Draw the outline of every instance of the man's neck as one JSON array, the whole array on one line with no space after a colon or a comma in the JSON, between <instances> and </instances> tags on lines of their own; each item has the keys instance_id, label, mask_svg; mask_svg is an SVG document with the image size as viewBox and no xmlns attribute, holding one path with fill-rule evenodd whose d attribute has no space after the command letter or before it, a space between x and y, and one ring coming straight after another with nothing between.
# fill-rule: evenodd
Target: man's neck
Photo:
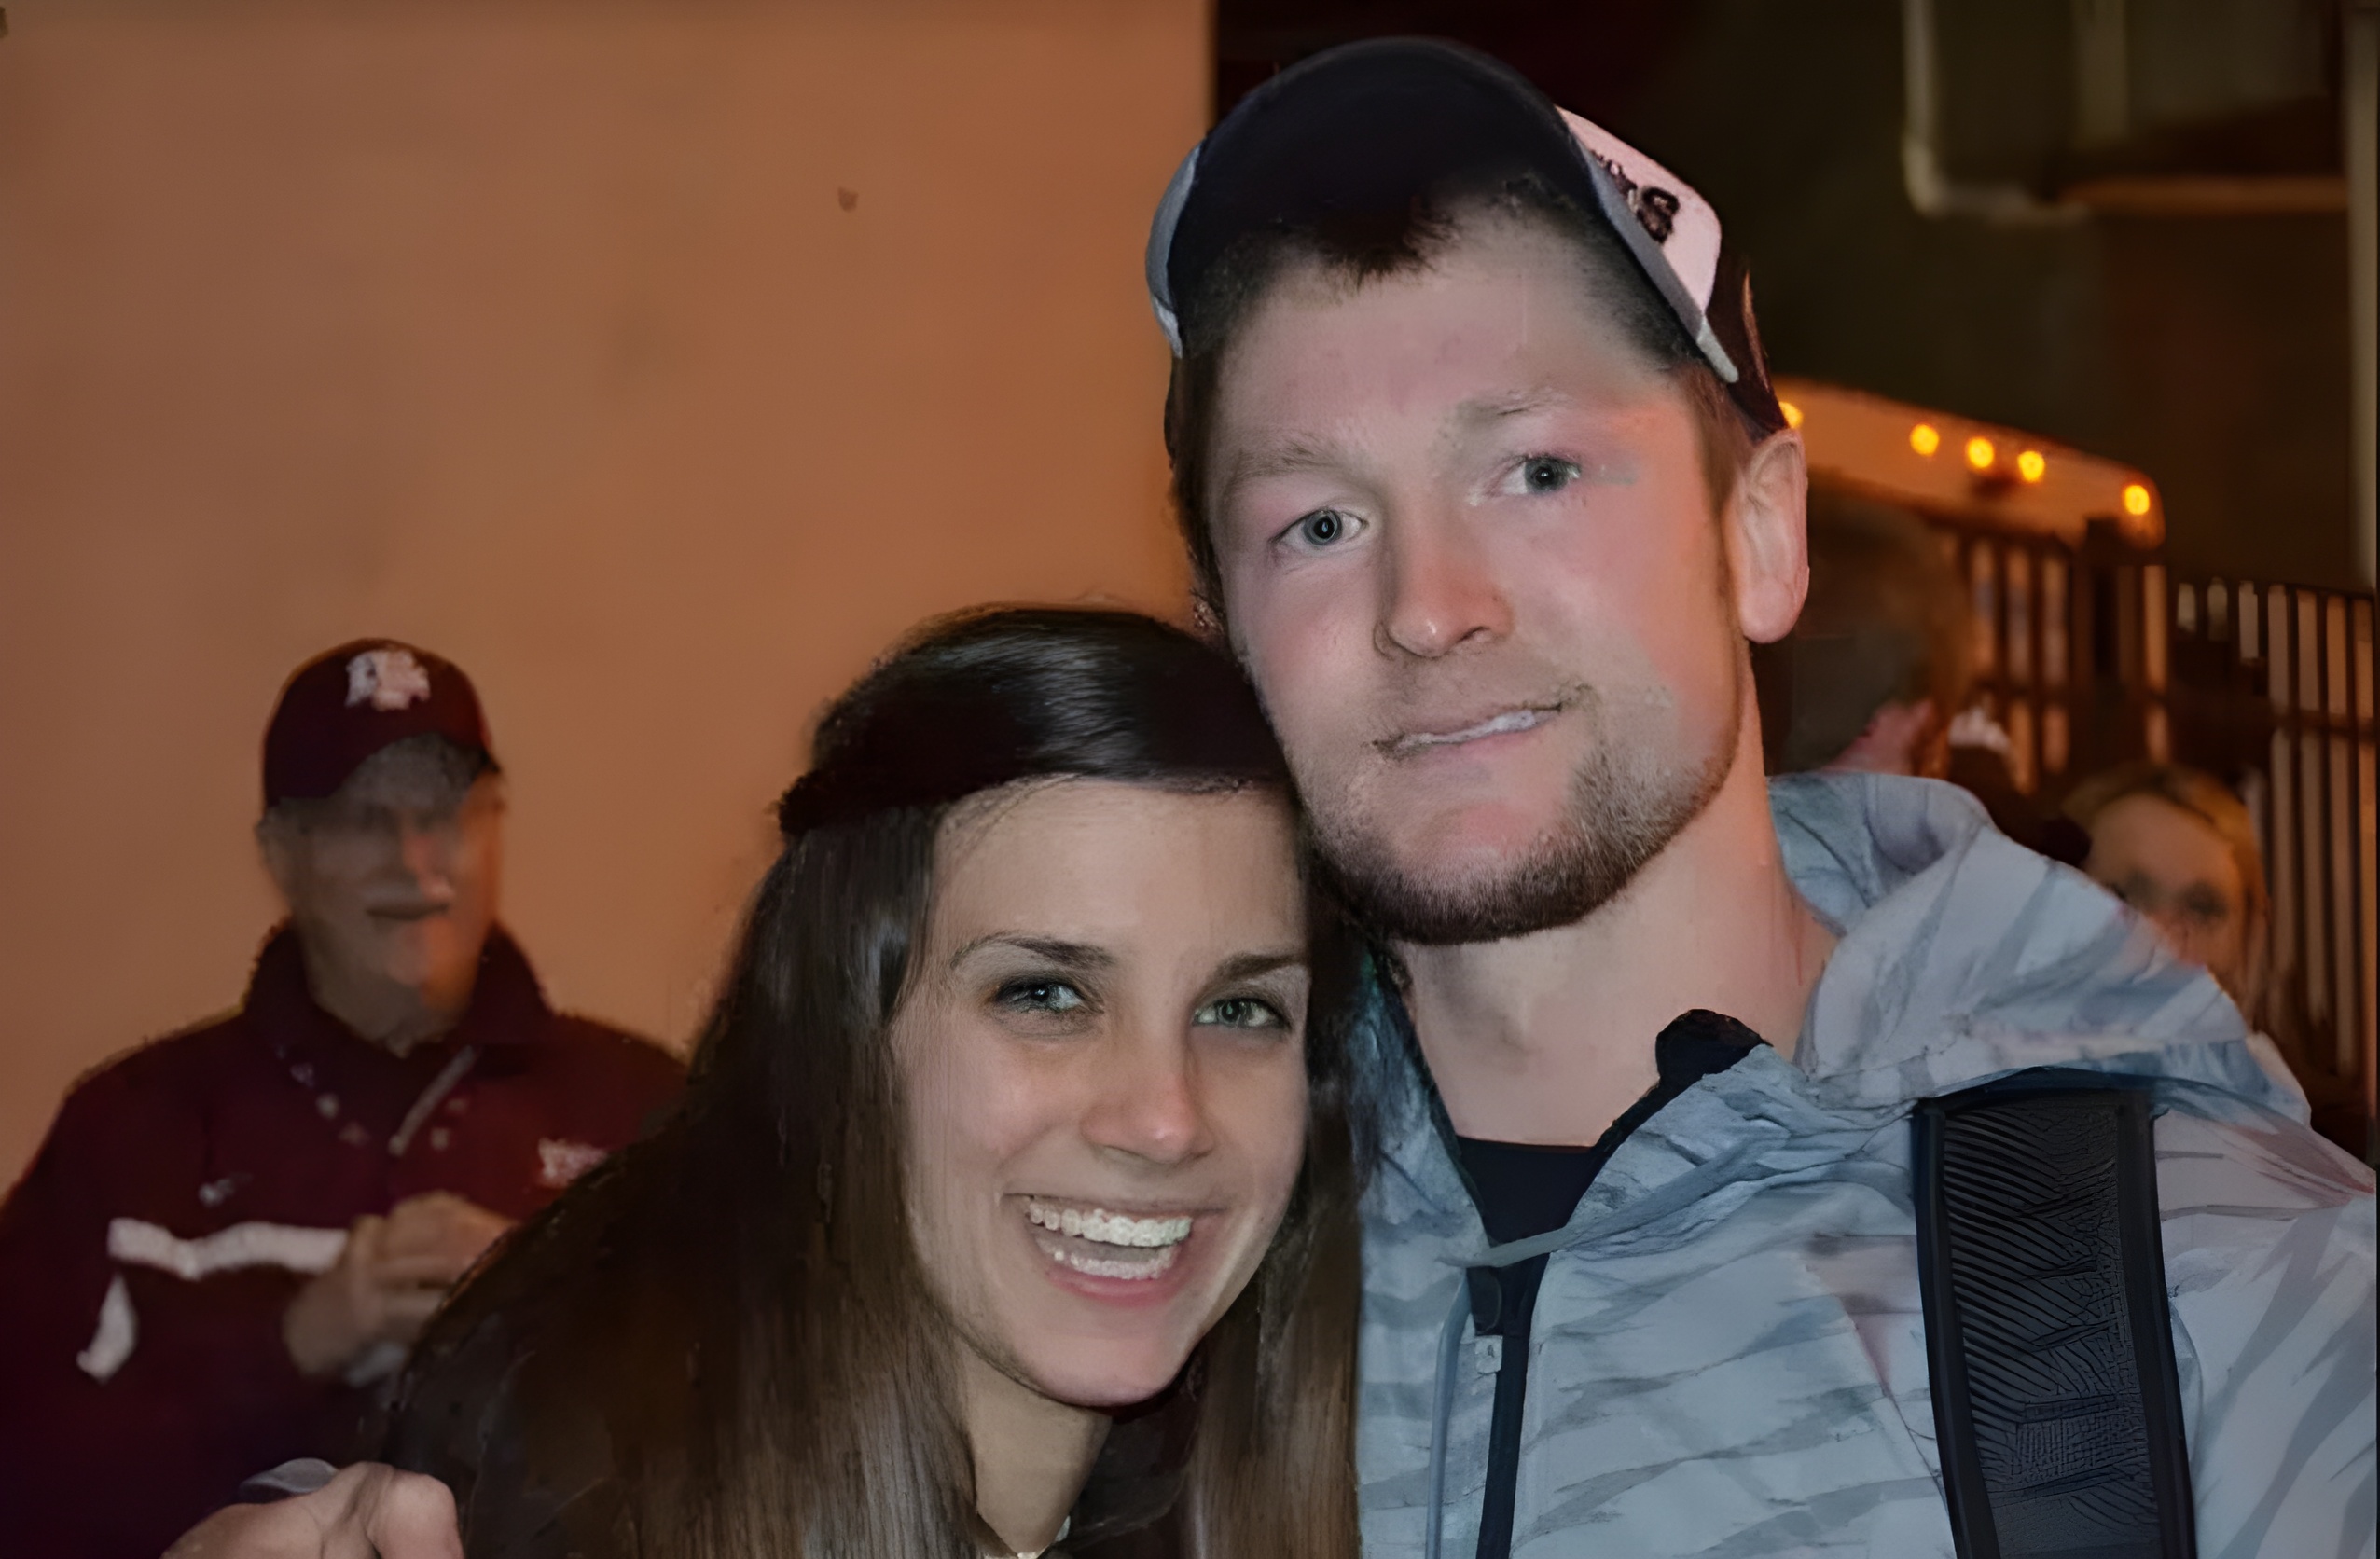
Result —
<instances>
[{"instance_id":1,"label":"man's neck","mask_svg":"<svg viewBox=\"0 0 2380 1559\"><path fill-rule=\"evenodd\" d=\"M317 959L310 949L305 959L308 986L315 1004L359 1038L401 1058L421 1045L436 1041L453 1028L467 1002L434 1004L420 990L382 979L360 977Z\"/></svg>"},{"instance_id":2,"label":"man's neck","mask_svg":"<svg viewBox=\"0 0 2380 1559\"><path fill-rule=\"evenodd\" d=\"M1407 1001L1425 1058L1458 1133L1499 1141L1589 1145L1657 1081L1654 1042L1660 1030L1683 1012L1702 1007L1736 1017L1790 1056L1802 1027L1804 1009L1835 941L1786 877L1762 778L1757 726L1749 721L1730 775L1711 802L1617 896L1577 923L1501 942L1398 948L1412 981Z\"/></svg>"}]
</instances>

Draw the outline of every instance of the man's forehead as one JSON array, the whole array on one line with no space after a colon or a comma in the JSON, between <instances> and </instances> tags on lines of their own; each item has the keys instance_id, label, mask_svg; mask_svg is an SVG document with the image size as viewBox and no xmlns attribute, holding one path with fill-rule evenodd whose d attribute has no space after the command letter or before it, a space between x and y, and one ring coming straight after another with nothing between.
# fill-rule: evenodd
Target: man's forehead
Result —
<instances>
[{"instance_id":1,"label":"man's forehead","mask_svg":"<svg viewBox=\"0 0 2380 1559\"><path fill-rule=\"evenodd\" d=\"M388 745L360 764L332 799L346 805L418 807L451 803L468 792L484 769L473 755L441 738L426 735Z\"/></svg>"},{"instance_id":2,"label":"man's forehead","mask_svg":"<svg viewBox=\"0 0 2380 1559\"><path fill-rule=\"evenodd\" d=\"M1336 431L1290 426L1245 430L1243 442L1232 453L1226 481L1230 486L1270 476L1343 468L1362 457L1356 441ZM1442 434L1457 435L1490 430L1510 421L1576 407L1579 397L1557 384L1541 383L1471 394L1446 407L1439 420Z\"/></svg>"}]
</instances>

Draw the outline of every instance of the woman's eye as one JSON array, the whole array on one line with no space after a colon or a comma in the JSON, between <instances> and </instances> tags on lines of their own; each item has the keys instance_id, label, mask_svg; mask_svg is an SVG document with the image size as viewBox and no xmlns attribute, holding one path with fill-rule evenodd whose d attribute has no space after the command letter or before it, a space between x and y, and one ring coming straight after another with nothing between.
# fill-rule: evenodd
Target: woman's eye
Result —
<instances>
[{"instance_id":1,"label":"woman's eye","mask_svg":"<svg viewBox=\"0 0 2380 1559\"><path fill-rule=\"evenodd\" d=\"M1067 1013L1078 1010L1087 1005L1086 998L1076 987L1066 982L1051 979L1029 979L1010 982L1000 988L997 999L1003 1007L1020 1011L1053 1013Z\"/></svg>"},{"instance_id":2,"label":"woman's eye","mask_svg":"<svg viewBox=\"0 0 2380 1559\"><path fill-rule=\"evenodd\" d=\"M1324 508L1305 516L1293 528L1293 533L1302 545L1314 549L1329 548L1346 540L1360 529L1361 521L1340 511Z\"/></svg>"},{"instance_id":3,"label":"woman's eye","mask_svg":"<svg viewBox=\"0 0 2380 1559\"><path fill-rule=\"evenodd\" d=\"M1582 470L1577 462L1559 457L1542 455L1525 459L1515 471L1514 484L1522 494L1542 494L1560 491L1579 478Z\"/></svg>"},{"instance_id":4,"label":"woman's eye","mask_svg":"<svg viewBox=\"0 0 2380 1559\"><path fill-rule=\"evenodd\" d=\"M1244 1028L1287 1028L1287 1020L1270 1002L1252 997L1224 998L1198 1009L1193 1016L1197 1025Z\"/></svg>"}]
</instances>

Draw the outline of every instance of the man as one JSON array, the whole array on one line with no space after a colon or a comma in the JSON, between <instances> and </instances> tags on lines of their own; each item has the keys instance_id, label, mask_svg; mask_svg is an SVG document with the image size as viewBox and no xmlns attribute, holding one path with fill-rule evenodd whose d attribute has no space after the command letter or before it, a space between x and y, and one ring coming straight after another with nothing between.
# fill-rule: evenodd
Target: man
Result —
<instances>
[{"instance_id":1,"label":"man","mask_svg":"<svg viewBox=\"0 0 2380 1559\"><path fill-rule=\"evenodd\" d=\"M1767 650L1782 681L1783 728L1768 734L1776 770L1883 773L1940 778L1948 770L1951 719L1965 709L1970 687L1969 614L1956 575L1920 518L1905 510L1820 489L1810 493L1807 516L1808 591L1791 634Z\"/></svg>"},{"instance_id":2,"label":"man","mask_svg":"<svg viewBox=\"0 0 2380 1559\"><path fill-rule=\"evenodd\" d=\"M1752 664L1768 697L1763 709L1782 711L1778 728L1766 733L1772 772L1868 773L1947 778L1980 799L1996 826L2021 844L2071 865L2088 850L2087 839L2066 819L2045 814L2016 786L2007 760L2008 736L1981 707L1971 707L1971 616L1959 579L1924 522L1912 512L1841 491L1819 490L1810 493L1807 517L1808 590L1790 635L1755 652Z\"/></svg>"},{"instance_id":3,"label":"man","mask_svg":"<svg viewBox=\"0 0 2380 1559\"><path fill-rule=\"evenodd\" d=\"M1152 294L1179 354L1168 420L1180 504L1203 602L1260 685L1345 890L1390 944L1378 1030L1402 1100L1369 1212L1360 1466L1367 1552L1433 1555L1951 1553L1917 1269L1909 1117L1915 1101L2043 1063L2135 1074L2154 1088L2165 1260L2200 1552L2370 1554L2374 1538L2372 1179L2284 1115L2228 1001L2095 887L2004 840L1959 792L1920 780L1852 776L1764 783L1746 647L1787 633L1805 592L1803 454L1766 384L1748 296L1709 206L1674 176L1476 55L1395 41L1336 49L1276 76L1207 137L1167 192L1149 253ZM2056 1404L2014 1469L2027 1495L2088 1525L2138 1494L2122 1416L2087 1394ZM2105 1329L2044 1345L2097 1347Z\"/></svg>"},{"instance_id":4,"label":"man","mask_svg":"<svg viewBox=\"0 0 2380 1559\"><path fill-rule=\"evenodd\" d=\"M1385 1555L1950 1554L1918 1293L1907 1123L1914 1098L2040 1063L2081 1063L2154 1079L2174 1340L2183 1354L2204 1553L2370 1553L2373 1498L2373 1205L2369 1175L2277 1113L2229 1004L2096 888L2003 840L1946 786L1865 777L1764 783L1745 644L1784 635L1803 597L1803 457L1766 389L1746 296L1708 207L1657 165L1553 107L1501 66L1437 45L1356 45L1282 73L1218 126L1167 191L1149 252L1153 297L1179 355L1167 421L1200 602L1259 683L1339 879L1389 943L1376 1034L1393 1110L1368 1219L1360 1466L1366 1552ZM320 1530L397 1559L457 1554L450 1501L428 1481L361 1467L289 1511L210 1524L191 1555L315 1553ZM2092 1443L2050 1447L2096 1473Z\"/></svg>"},{"instance_id":5,"label":"man","mask_svg":"<svg viewBox=\"0 0 2380 1559\"><path fill-rule=\"evenodd\" d=\"M678 1063L633 1036L550 1010L522 953L496 923L504 791L475 693L460 669L394 641L368 641L334 649L291 677L266 734L260 852L287 907L236 1014L130 1053L78 1084L0 1217L0 1548L46 1559L153 1557L197 1517L234 1497L243 1478L297 1456L342 1455L384 1378L446 1290L514 1221L535 1210L603 1153L626 1143L677 1086Z\"/></svg>"}]
</instances>

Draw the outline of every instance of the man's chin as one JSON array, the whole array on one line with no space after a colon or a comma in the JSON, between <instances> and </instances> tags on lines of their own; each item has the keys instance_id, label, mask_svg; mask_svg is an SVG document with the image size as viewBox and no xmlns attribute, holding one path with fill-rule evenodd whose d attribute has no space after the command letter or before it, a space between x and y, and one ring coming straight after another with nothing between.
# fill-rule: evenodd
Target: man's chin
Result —
<instances>
[{"instance_id":1,"label":"man's chin","mask_svg":"<svg viewBox=\"0 0 2380 1559\"><path fill-rule=\"evenodd\" d=\"M1343 893L1365 924L1394 941L1417 945L1442 945L1505 940L1574 923L1592 912L1618 885L1603 883L1578 848L1564 842L1541 842L1532 847L1452 848L1443 841L1399 857L1360 849L1334 852L1334 867Z\"/></svg>"}]
</instances>

